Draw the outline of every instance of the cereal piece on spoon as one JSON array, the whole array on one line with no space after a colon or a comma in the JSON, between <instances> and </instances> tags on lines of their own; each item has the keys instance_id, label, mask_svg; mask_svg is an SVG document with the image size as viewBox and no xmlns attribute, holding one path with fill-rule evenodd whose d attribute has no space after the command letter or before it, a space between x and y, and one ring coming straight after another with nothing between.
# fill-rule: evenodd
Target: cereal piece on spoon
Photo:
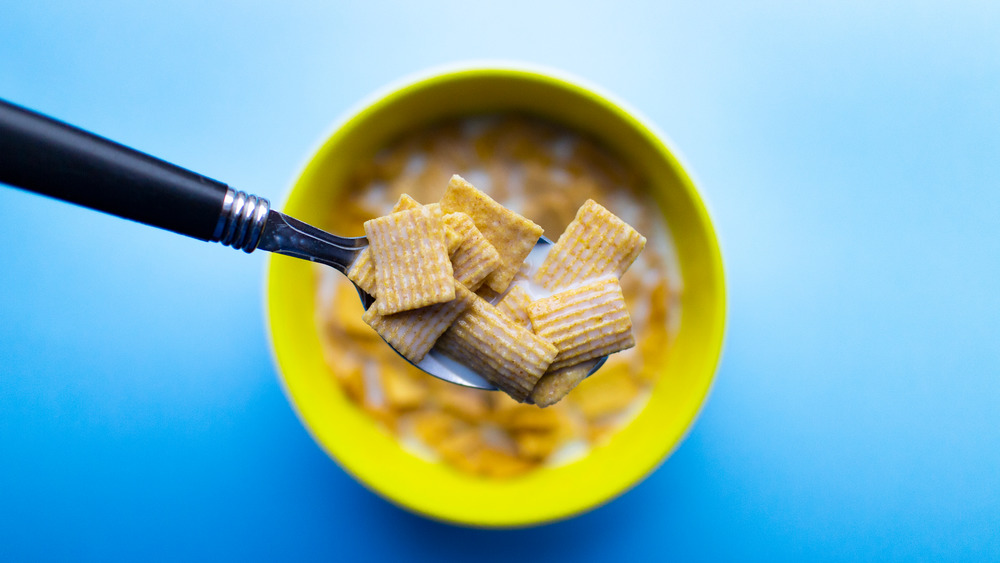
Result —
<instances>
[{"instance_id":1,"label":"cereal piece on spoon","mask_svg":"<svg viewBox=\"0 0 1000 563\"><path fill-rule=\"evenodd\" d=\"M531 297L527 290L520 284L514 284L496 306L502 312L519 325L531 330L531 323L528 315L527 308L531 301Z\"/></svg>"},{"instance_id":2,"label":"cereal piece on spoon","mask_svg":"<svg viewBox=\"0 0 1000 563\"><path fill-rule=\"evenodd\" d=\"M367 221L364 226L376 272L377 298L375 305L379 314L387 315L449 301L455 298L453 270L446 248L443 219L439 209L421 208L403 211Z\"/></svg>"},{"instance_id":3,"label":"cereal piece on spoon","mask_svg":"<svg viewBox=\"0 0 1000 563\"><path fill-rule=\"evenodd\" d=\"M558 402L563 398L588 376L593 368L599 363L600 359L593 359L575 365L547 371L536 384L530 395L531 402L542 408L550 406Z\"/></svg>"},{"instance_id":4,"label":"cereal piece on spoon","mask_svg":"<svg viewBox=\"0 0 1000 563\"><path fill-rule=\"evenodd\" d=\"M504 207L466 181L461 176L453 175L440 202L442 211L446 213L463 212L468 215L489 243L493 245L500 254L501 265L486 278L485 285L497 292L502 293L507 287L543 233L543 229L532 221Z\"/></svg>"},{"instance_id":5,"label":"cereal piece on spoon","mask_svg":"<svg viewBox=\"0 0 1000 563\"><path fill-rule=\"evenodd\" d=\"M453 229L460 236L461 242L451 256L455 278L472 291L478 290L488 275L494 271L501 263L501 258L497 250L484 237L468 215L464 213L450 213L444 216L445 223Z\"/></svg>"},{"instance_id":6,"label":"cereal piece on spoon","mask_svg":"<svg viewBox=\"0 0 1000 563\"><path fill-rule=\"evenodd\" d=\"M577 211L577 215L560 237L536 273L534 280L546 289L555 290L609 274L620 278L644 248L646 239L633 228L602 206L590 199Z\"/></svg>"},{"instance_id":7,"label":"cereal piece on spoon","mask_svg":"<svg viewBox=\"0 0 1000 563\"><path fill-rule=\"evenodd\" d=\"M619 281L614 277L607 277L556 294L550 297L534 301L528 307L528 313L534 333L554 345L560 351L548 369L556 370L630 348L635 345L631 322Z\"/></svg>"},{"instance_id":8,"label":"cereal piece on spoon","mask_svg":"<svg viewBox=\"0 0 1000 563\"><path fill-rule=\"evenodd\" d=\"M370 249L366 248L354 261L345 273L349 279L364 291L373 297L377 297L377 288L375 268ZM457 232L446 221L445 228L445 237L449 255L453 255L464 238ZM392 213L420 208L421 204L404 192L392 209ZM430 209L439 208L439 204L431 204Z\"/></svg>"},{"instance_id":9,"label":"cereal piece on spoon","mask_svg":"<svg viewBox=\"0 0 1000 563\"><path fill-rule=\"evenodd\" d=\"M519 402L527 400L534 386L555 358L558 351L553 345L512 321L488 302L476 296L471 306L462 313L438 341L435 349L461 363L473 367L493 384Z\"/></svg>"},{"instance_id":10,"label":"cereal piece on spoon","mask_svg":"<svg viewBox=\"0 0 1000 563\"><path fill-rule=\"evenodd\" d=\"M450 301L386 316L377 313L377 306L370 307L361 318L398 352L412 363L416 364L423 360L438 339L464 310L471 304L475 295L460 283L455 282L456 298Z\"/></svg>"}]
</instances>

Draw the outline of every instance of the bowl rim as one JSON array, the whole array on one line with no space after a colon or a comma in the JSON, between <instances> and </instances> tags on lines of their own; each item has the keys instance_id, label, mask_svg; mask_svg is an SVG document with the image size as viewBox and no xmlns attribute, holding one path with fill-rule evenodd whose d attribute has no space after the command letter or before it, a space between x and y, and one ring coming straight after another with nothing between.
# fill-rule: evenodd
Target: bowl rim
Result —
<instances>
[{"instance_id":1,"label":"bowl rim","mask_svg":"<svg viewBox=\"0 0 1000 563\"><path fill-rule=\"evenodd\" d=\"M309 423L290 388L276 348L271 293L272 255L267 255L264 263L263 314L267 332L267 345L278 380L284 394L300 423L320 449L336 464L365 488L400 508L440 522L466 527L489 529L512 529L548 524L568 519L603 506L635 487L666 462L687 438L704 409L713 390L725 347L728 319L728 303L721 241L711 219L710 204L698 188L696 177L686 160L669 137L641 112L602 87L567 71L528 62L486 59L448 63L427 68L401 77L375 90L350 107L329 125L301 161L280 200L284 210L292 197L296 185L323 149L354 122L360 121L413 90L432 85L439 81L445 82L487 75L508 75L537 81L572 92L606 108L635 131L666 161L679 172L678 176L692 201L712 251L708 264L718 281L717 293L712 297L718 307L713 320L718 328L706 344L714 352L707 379L700 389L697 405L673 444L658 457L657 461L605 498L542 518L531 518L501 523L452 519L394 497L380 489L357 472L345 466L327 447Z\"/></svg>"}]
</instances>

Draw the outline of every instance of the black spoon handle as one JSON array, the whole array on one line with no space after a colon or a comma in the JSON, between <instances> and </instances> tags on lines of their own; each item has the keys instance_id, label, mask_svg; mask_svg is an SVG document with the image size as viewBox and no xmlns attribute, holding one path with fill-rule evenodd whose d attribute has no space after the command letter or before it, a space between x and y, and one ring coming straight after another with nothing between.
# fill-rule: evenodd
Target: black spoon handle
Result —
<instances>
[{"instance_id":1,"label":"black spoon handle","mask_svg":"<svg viewBox=\"0 0 1000 563\"><path fill-rule=\"evenodd\" d=\"M40 114L0 100L0 182L203 240L222 240L228 215L236 194L227 185Z\"/></svg>"}]
</instances>

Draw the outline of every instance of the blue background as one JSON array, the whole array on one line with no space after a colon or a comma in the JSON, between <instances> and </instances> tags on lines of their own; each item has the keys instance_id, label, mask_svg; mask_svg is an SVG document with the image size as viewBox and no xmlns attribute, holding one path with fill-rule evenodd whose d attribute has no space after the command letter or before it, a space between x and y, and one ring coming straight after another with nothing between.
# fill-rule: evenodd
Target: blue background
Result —
<instances>
[{"instance_id":1,"label":"blue background","mask_svg":"<svg viewBox=\"0 0 1000 563\"><path fill-rule=\"evenodd\" d=\"M1000 4L993 2L650 2L646 3L448 2L100 2L7 1L0 6L0 95L277 202L328 125L374 90L405 75L441 63L486 57L522 60L557 67L598 83L641 110L671 137L697 176L723 242L730 302L726 346L713 393L687 441L652 477L609 505L569 521L521 532L469 530L432 522L397 509L354 482L310 440L285 399L270 359L262 310L263 254L247 255L2 187L0 198L0 559L277 558L467 560L549 559L608 560L625 549L639 559L896 560L1000 560L1000 261Z\"/></svg>"}]
</instances>

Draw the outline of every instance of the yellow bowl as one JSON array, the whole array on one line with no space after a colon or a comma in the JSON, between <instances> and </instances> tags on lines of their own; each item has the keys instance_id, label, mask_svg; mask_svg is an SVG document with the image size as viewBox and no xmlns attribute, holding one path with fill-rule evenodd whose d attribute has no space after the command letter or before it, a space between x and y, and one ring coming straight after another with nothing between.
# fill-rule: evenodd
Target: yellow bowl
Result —
<instances>
[{"instance_id":1,"label":"yellow bowl","mask_svg":"<svg viewBox=\"0 0 1000 563\"><path fill-rule=\"evenodd\" d=\"M288 396L301 419L319 445L360 482L396 504L429 517L465 525L485 527L526 526L569 517L608 501L640 481L674 450L692 425L710 388L721 349L725 317L725 294L721 256L710 219L690 177L663 140L631 111L576 80L557 77L553 72L509 67L478 67L438 72L392 89L341 123L312 156L294 185L283 210L292 216L337 231L336 226L324 225L331 205L353 166L399 135L449 117L509 111L537 115L599 139L616 151L645 178L674 238L683 281L680 326L649 401L634 421L581 460L560 467L539 469L509 482L466 476L441 464L429 463L406 452L366 414L348 401L324 363L314 315L315 278L310 263L277 255L269 260L266 297L274 355Z\"/></svg>"}]
</instances>

